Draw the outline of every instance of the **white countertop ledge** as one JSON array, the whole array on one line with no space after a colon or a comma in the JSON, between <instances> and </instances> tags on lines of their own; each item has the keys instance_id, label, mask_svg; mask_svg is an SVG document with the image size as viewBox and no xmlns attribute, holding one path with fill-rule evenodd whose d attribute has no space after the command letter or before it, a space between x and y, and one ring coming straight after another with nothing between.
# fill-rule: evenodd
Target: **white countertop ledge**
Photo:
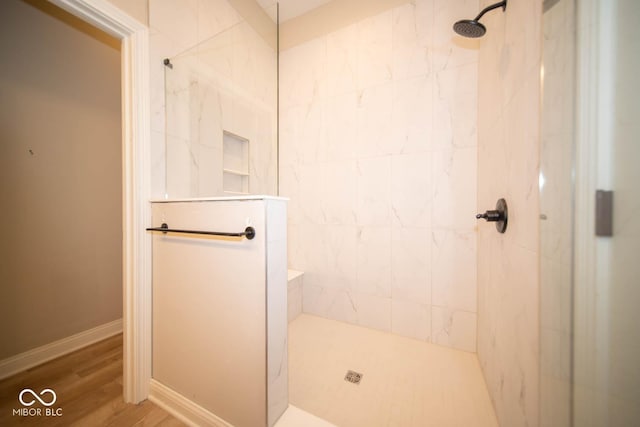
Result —
<instances>
[{"instance_id":1,"label":"white countertop ledge","mask_svg":"<svg viewBox=\"0 0 640 427\"><path fill-rule=\"evenodd\" d=\"M239 201L262 200L272 200L287 201L290 199L286 197L273 196L265 195L241 195L236 196L226 196L214 197L192 198L160 199L154 199L150 200L150 203L166 203L189 202L198 202L221 201Z\"/></svg>"}]
</instances>

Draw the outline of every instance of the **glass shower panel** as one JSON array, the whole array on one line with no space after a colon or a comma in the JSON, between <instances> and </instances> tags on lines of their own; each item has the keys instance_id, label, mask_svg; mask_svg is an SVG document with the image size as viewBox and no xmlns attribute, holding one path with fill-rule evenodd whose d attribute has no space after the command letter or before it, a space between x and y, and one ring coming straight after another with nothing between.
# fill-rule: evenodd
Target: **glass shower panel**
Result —
<instances>
[{"instance_id":1,"label":"glass shower panel","mask_svg":"<svg viewBox=\"0 0 640 427\"><path fill-rule=\"evenodd\" d=\"M249 11L239 8L238 21L232 25L165 62L165 84L167 196L171 198L185 198L249 194L277 195L277 25L273 11ZM243 2L229 1L233 5Z\"/></svg>"}]
</instances>

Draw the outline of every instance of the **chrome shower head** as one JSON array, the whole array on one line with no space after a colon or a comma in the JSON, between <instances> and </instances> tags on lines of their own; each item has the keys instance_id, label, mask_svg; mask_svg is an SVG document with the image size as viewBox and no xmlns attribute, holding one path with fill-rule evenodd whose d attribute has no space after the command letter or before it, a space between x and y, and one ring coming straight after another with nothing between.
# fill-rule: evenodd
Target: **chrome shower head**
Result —
<instances>
[{"instance_id":1,"label":"chrome shower head","mask_svg":"<svg viewBox=\"0 0 640 427\"><path fill-rule=\"evenodd\" d=\"M503 1L489 6L482 10L476 18L472 20L461 20L455 23L453 28L456 33L462 36L472 38L478 38L483 36L486 32L486 27L478 21L486 13L494 9L501 7L506 11L507 0L503 0Z\"/></svg>"}]
</instances>

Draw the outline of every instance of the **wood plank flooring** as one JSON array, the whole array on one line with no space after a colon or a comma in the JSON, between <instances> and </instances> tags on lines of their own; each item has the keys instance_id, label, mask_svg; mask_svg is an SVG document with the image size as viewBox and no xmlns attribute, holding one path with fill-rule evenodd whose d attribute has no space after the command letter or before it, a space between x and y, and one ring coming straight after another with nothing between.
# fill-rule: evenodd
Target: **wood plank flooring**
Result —
<instances>
[{"instance_id":1,"label":"wood plank flooring","mask_svg":"<svg viewBox=\"0 0 640 427\"><path fill-rule=\"evenodd\" d=\"M122 393L122 374L123 358L122 336L121 334L0 381L0 426L115 426L119 427L142 426L184 426L184 424L159 407L148 401L136 405L124 403ZM28 408L34 410L41 409L42 416L24 416L14 415L13 410L25 407L17 400L20 393L26 387L38 393L47 388L52 389L57 395L57 400L50 410L61 409L62 416L44 416L46 408L38 402ZM51 395L47 392L42 398L49 402ZM24 395L25 400L33 400L30 395Z\"/></svg>"}]
</instances>

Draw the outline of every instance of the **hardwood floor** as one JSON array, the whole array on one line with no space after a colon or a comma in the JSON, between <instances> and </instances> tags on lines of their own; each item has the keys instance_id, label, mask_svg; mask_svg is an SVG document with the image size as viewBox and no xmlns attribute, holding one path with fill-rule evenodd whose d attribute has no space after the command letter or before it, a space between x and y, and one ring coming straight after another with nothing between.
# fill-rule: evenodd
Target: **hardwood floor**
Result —
<instances>
[{"instance_id":1,"label":"hardwood floor","mask_svg":"<svg viewBox=\"0 0 640 427\"><path fill-rule=\"evenodd\" d=\"M119 427L142 426L184 426L184 424L159 407L148 401L136 405L124 403L122 399L122 335L118 335L21 373L0 381L0 426L115 426ZM38 393L47 388L51 389L58 395L55 404L48 408L37 402L27 409L34 413L40 408L41 416L26 416L14 415L14 410L26 408L18 400L20 392L27 387ZM62 416L44 416L47 409L54 413L57 411ZM41 397L47 402L51 400L51 393L46 393ZM28 402L34 399L27 392L23 400Z\"/></svg>"}]
</instances>

